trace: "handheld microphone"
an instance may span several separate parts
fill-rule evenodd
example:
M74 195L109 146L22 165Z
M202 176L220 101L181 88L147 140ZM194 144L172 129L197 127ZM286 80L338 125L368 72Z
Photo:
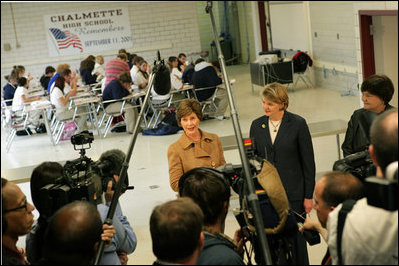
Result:
M165 95L169 93L171 88L171 83L169 67L165 66L164 60L161 60L160 53L158 50L157 55L158 58L153 69L153 73L155 74L154 83L153 87L155 92L159 95Z

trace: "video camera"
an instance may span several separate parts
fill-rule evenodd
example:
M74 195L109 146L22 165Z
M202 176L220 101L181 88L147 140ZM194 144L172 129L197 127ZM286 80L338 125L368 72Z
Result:
M44 213L40 214L49 217L56 211L63 206L71 202L78 200L88 201L94 204L98 204L102 203L102 195L107 189L107 185L111 180L113 183L113 190L115 185L114 174L119 174L125 155L121 150L111 150L102 154L99 160L95 162L91 159L85 156L85 150L91 148L91 144L94 139L93 134L87 131L83 132L72 136L71 141L75 150L80 150L80 158L71 161L67 161L64 166L62 176L57 179L53 184L49 184L40 189L40 200L45 204ZM128 187L128 177L122 187L122 192L132 187ZM81 144L82 148L76 148Z
M333 166L333 170L336 171L348 172L350 173L364 182L365 178L375 175L376 171L376 166L375 168L367 148L366 150L349 155L343 159L336 161Z

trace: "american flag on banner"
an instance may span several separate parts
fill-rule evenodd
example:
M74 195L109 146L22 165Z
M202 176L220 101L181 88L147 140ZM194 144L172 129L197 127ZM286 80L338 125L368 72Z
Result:
M78 36L74 34L67 30L65 31L55 28L50 28L49 30L53 35L58 45L58 49L65 49L71 46L71 45L75 48L79 48L82 53L83 49L82 44Z

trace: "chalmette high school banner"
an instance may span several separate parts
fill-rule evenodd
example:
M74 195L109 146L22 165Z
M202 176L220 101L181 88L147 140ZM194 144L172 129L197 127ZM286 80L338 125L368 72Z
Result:
M70 12L61 14L52 14L44 16L44 22L48 48L50 57L92 53L95 54L102 51L115 50L132 47L132 41L128 8L123 8L104 9L98 10Z

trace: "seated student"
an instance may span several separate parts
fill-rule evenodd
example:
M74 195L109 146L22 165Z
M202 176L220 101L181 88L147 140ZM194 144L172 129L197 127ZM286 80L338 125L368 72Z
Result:
M185 69L188 64L187 64L188 62L186 60L186 55L184 53L180 53L178 56L178 63L177 67L178 71L181 71L179 72L183 73Z
M50 66L47 66L45 70L45 74L41 76L40 81L41 86L47 91L48 85L51 79L54 75L56 71L54 67Z
M27 201L26 197L18 186L4 178L1 178L2 226L2 265L24 265L28 264L25 258L23 249L17 247L18 238L27 234L28 234L31 229L34 219L33 213L35 207Z
M89 85L97 82L97 77L101 74L98 72L92 73L94 69L96 63L94 62L95 58L94 56L90 57L89 55L89 57L82 61L81 64L80 73L82 80L85 85Z
M198 261L198 265L244 265L243 259L241 254L242 250L243 242L240 228L235 233L234 240L223 234L225 221L228 212L230 199L230 187L227 181L215 170L211 168L199 167L189 171L182 176L179 181L179 195L182 197L189 197L199 205L204 214L204 224L203 229L205 236L204 248L199 257Z
M98 73L97 77L96 82L100 82L104 77L105 75L104 60L103 56L99 55L100 56L97 56L95 60L95 64L94 68L92 72L92 76L93 75L97 73Z
M192 81L196 91L195 91L198 101L202 102L210 99L213 95L216 89L216 86L222 84L222 79L218 75L214 67L203 59L201 58L196 60L195 65L194 72L192 77ZM204 113L209 113L210 116L214 116L219 120L227 119L224 114L228 105L227 97L225 89L219 88L216 96L215 103L217 108L216 112L210 113L210 110L205 110ZM202 88L210 88L208 89L200 89Z
M138 69L137 73L135 77L134 85L138 86L139 89L142 90L146 89L147 86L149 81L148 65L146 61L143 59L139 61L138 61L136 65L137 65Z
M111 60L106 64L105 69L105 77L104 90L112 80L116 79L118 75L124 72L126 72L130 73L130 69L127 63L126 64L127 56L125 53L121 53L117 55L117 58Z
M9 75L4 76L4 77L8 82L3 88L3 96L4 100L13 100L15 92L17 87L18 81L18 76L15 70L12 70L11 74ZM6 104L7 106L11 106L12 105L12 101L7 101Z
M171 73L175 75L178 79L182 80L182 72L178 70L177 65L178 67L178 61L177 57L173 56L171 56L170 58L169 56L168 62L172 65L173 69L172 67L172 71Z
M71 78L71 74L67 74L65 73L70 73L70 69L64 70L66 78L59 76L56 80L53 88L50 93L50 100L52 104L56 108L55 112L56 118L60 120L69 119L73 118L74 114L74 109L68 109L69 100L71 96L75 96L77 92L76 77L73 79ZM88 129L86 115L82 115L75 118L78 128L78 132L80 132ZM66 93L66 86L67 82L71 80L72 79L71 84L71 89ZM78 107L77 113L83 113L87 110L83 107Z
M141 60L145 60L140 56L138 56L136 55L132 60L133 65L130 71L131 76L133 84L134 82L135 84L137 72L139 71L139 66L138 62L143 61Z
M129 72L123 72L114 80L109 83L105 88L102 97L104 101L111 100L121 99L126 96L133 93L132 88L131 90L132 80ZM125 111L126 132L132 135L134 127L138 114L137 113L137 108L134 108L134 105L129 102L125 103ZM123 102L119 101L114 103L105 103L104 107L107 112L116 112L121 109Z
M115 229L111 226L102 223L100 215L94 204L84 201L75 201L60 208L50 219L45 235L43 249L43 258L40 264L51 265L92 265L94 261L100 241L110 241L115 233Z
M23 110L24 108L24 104L27 103L35 101L40 100L40 96L29 97L28 88L29 88L29 84L28 80L24 77L18 79L18 86L15 92L13 101L12 106L12 111L15 112L19 112ZM41 111L39 110L33 110L29 112L29 114L28 119L33 126L37 128L40 124L40 117Z
M185 69L182 75L183 82L186 83L192 84L192 77L195 70L194 69L194 63L190 63Z
M65 63L61 63L63 64L59 64L56 69L56 72L52 77L49 82L47 87L47 91L50 93L51 90L54 85L53 85L55 81L60 75L60 73L64 71L66 69L70 69L70 65Z
M198 257L203 247L204 241L204 234L202 231L203 219L203 214L200 208L190 198L182 197L175 200L169 201L161 205L155 207L150 218L150 229L152 241L152 249L154 254L157 258L153 265L165 265L178 264L193 265L197 264Z

